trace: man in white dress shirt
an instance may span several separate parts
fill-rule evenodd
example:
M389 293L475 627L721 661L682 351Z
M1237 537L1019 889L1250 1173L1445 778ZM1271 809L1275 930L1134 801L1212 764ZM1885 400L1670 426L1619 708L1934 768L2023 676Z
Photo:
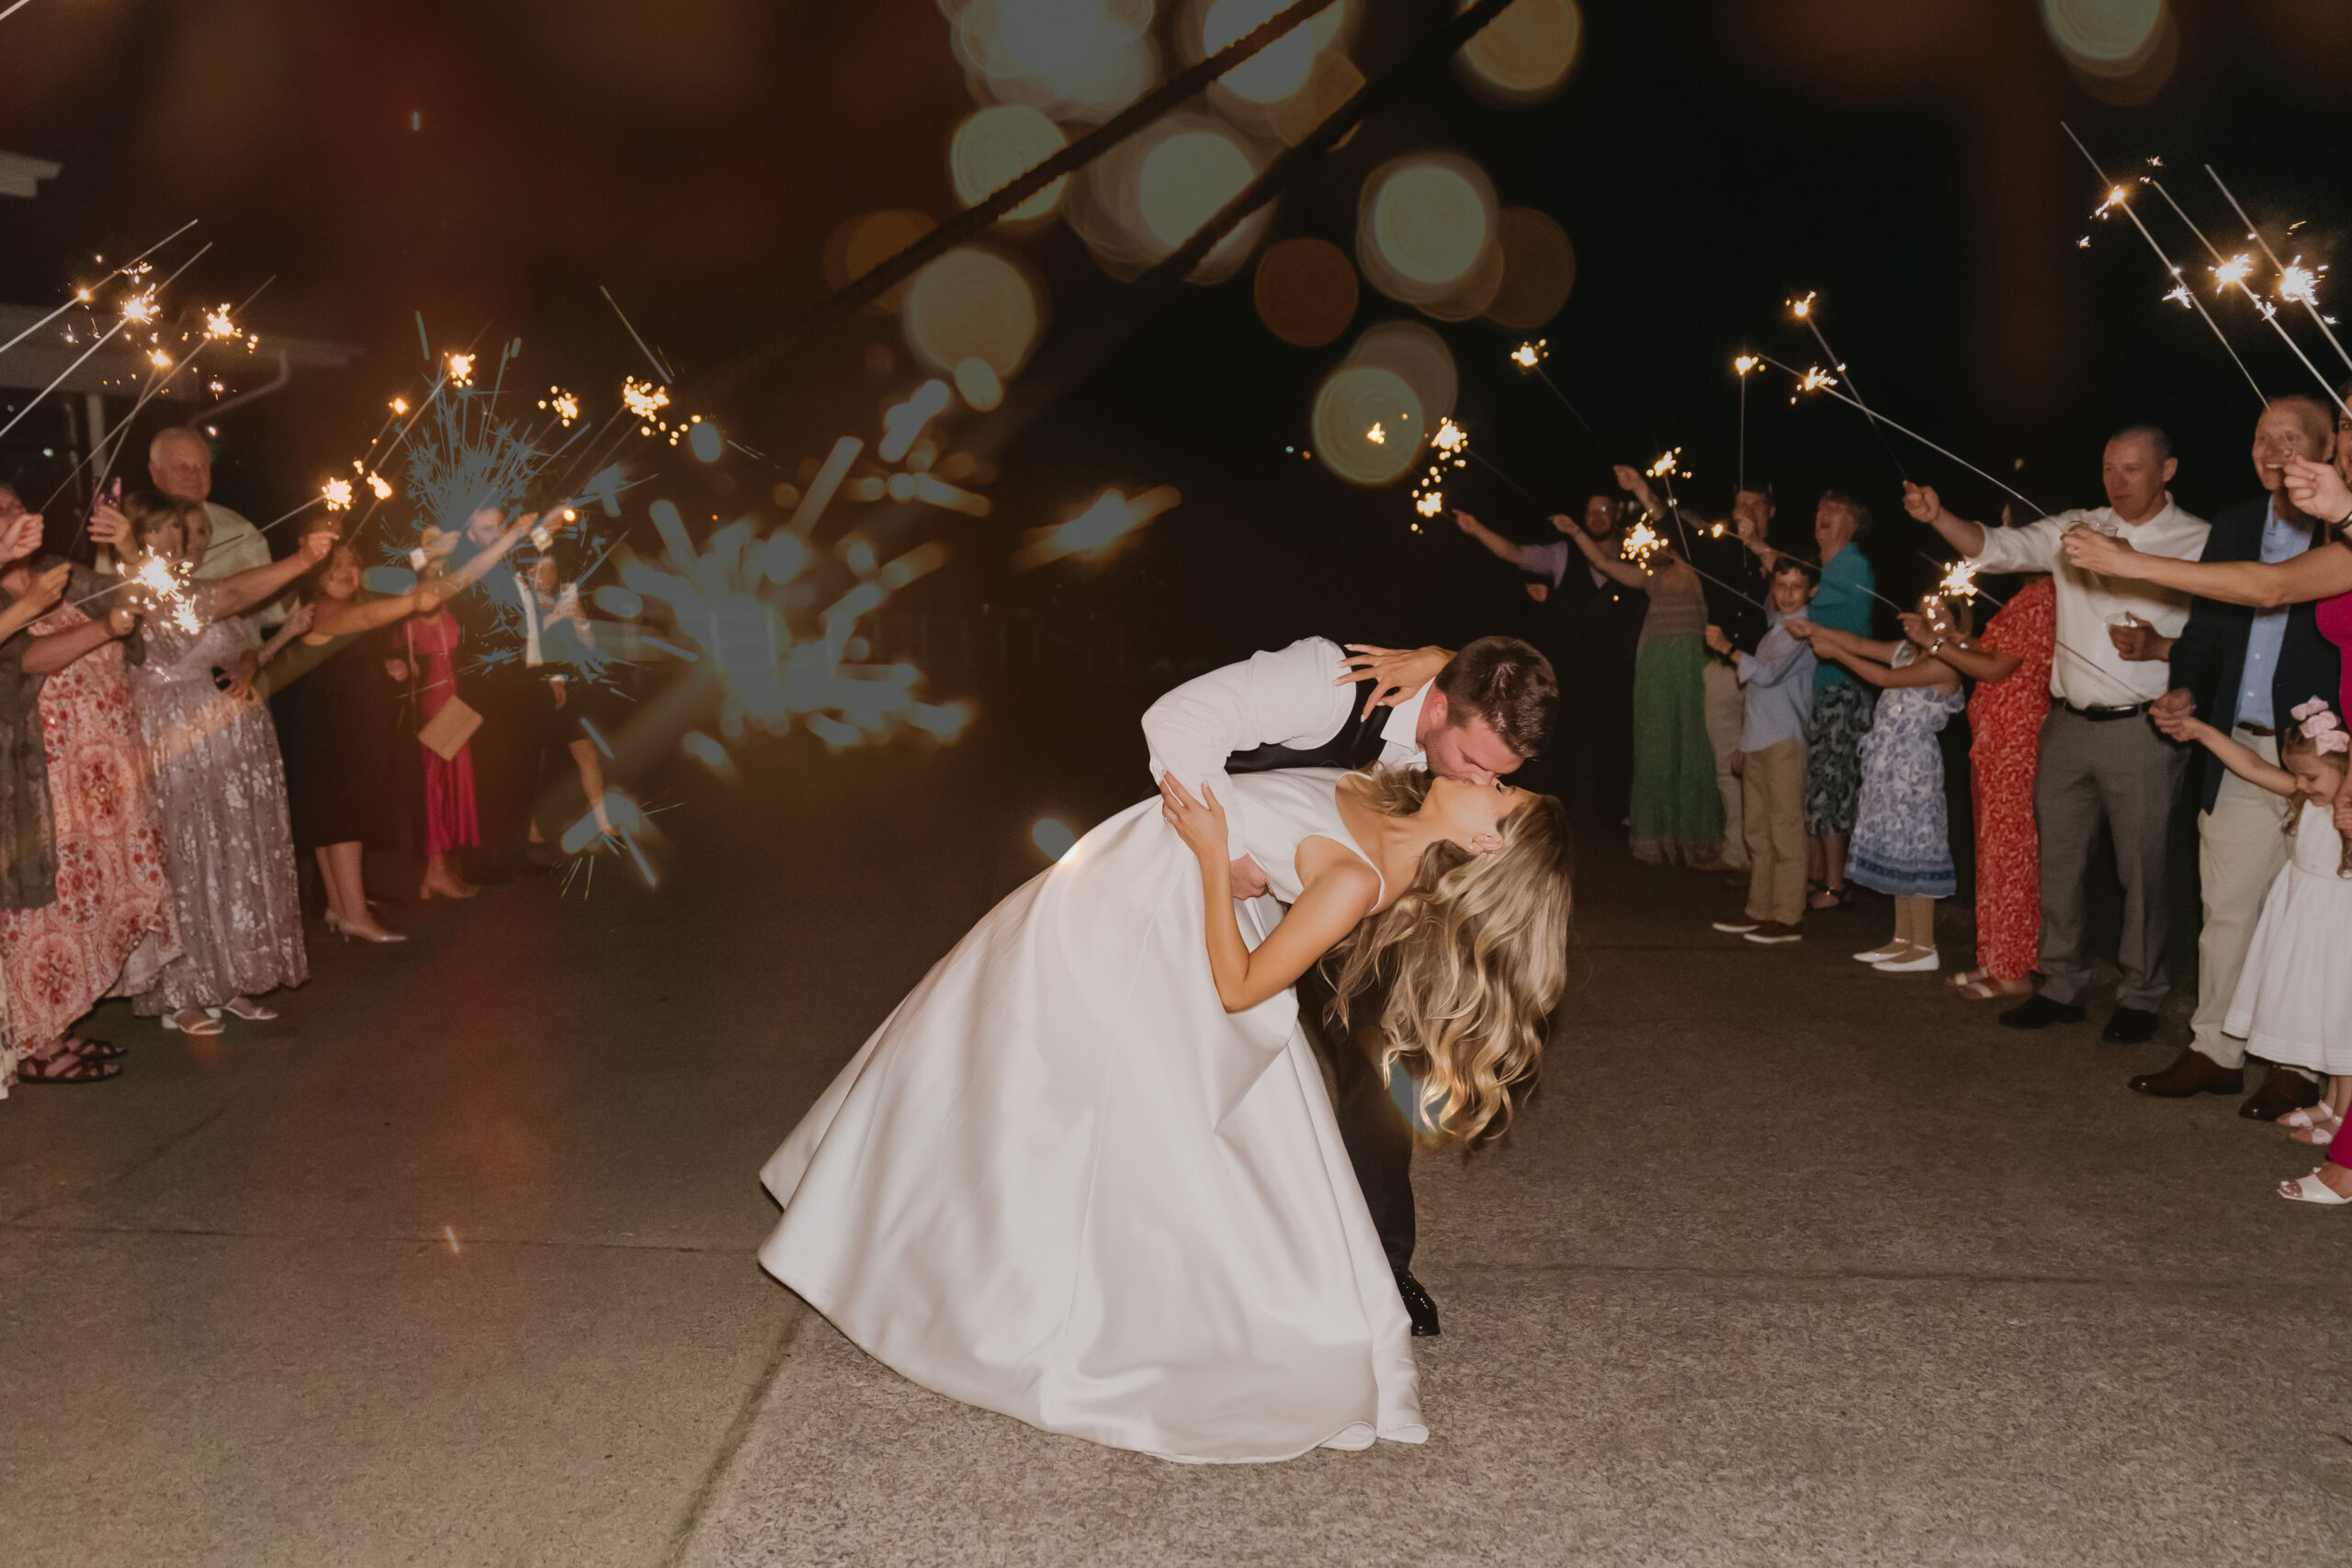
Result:
M2083 572L2069 562L2060 542L2069 530L2083 526L2114 534L2145 553L2194 560L2205 548L2209 525L2178 507L2166 488L2177 468L2165 434L2150 425L2120 431L2107 443L2102 468L2109 506L2062 513L2014 529L1988 529L1948 513L1931 488L1905 485L1905 508L1987 574L2049 572L2055 585L2055 643L2051 681L2053 703L2041 732L2034 804L2041 839L2041 979L2036 994L2001 1016L2003 1024L2026 1030L2083 1021L2088 976L2084 885L2101 821L2111 830L2124 897L2118 1002L2101 1037L2111 1043L2143 1043L2154 1035L2167 987L2165 960L2169 921L2168 860L2171 818L2186 763L2186 750L2157 733L2147 714L2171 686L2165 652L2188 622L2190 597L2139 581Z
M1198 676L1159 698L1142 718L1154 781L1170 773L1197 795L1207 787L1226 807L1236 840L1246 840L1247 802L1229 787L1230 774L1290 767L1405 767L1483 784L1513 772L1547 743L1555 716L1559 691L1551 664L1535 648L1511 637L1481 637L1455 655L1434 648L1404 654L1309 637ZM1440 1332L1435 1304L1408 1270L1416 1234L1409 1174L1413 1133L1377 1066L1372 1030L1359 1025L1351 1038L1334 1039L1325 1013L1332 993L1315 968L1298 985L1301 1025L1333 1070L1336 1120L1418 1337ZM1264 872L1245 856L1233 863L1233 893L1238 900L1266 895ZM1375 1021L1385 998L1374 997L1363 1014Z

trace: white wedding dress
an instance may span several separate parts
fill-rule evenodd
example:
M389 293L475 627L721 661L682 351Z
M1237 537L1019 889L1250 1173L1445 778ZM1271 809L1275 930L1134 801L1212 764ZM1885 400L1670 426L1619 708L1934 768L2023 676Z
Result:
M1200 870L1153 797L1113 818L987 915L899 1005L818 1100L762 1172L783 1213L760 1261L868 1353L924 1387L1049 1430L1182 1461L1275 1461L1317 1448L1425 1440L1407 1315L1340 1140L1315 1052L1298 1028L1292 992L1237 1015L1223 1010L1206 962ZM1336 809L1336 770L1238 776L1230 786L1246 803L1233 851L1255 857L1285 903L1300 893L1294 861L1301 841L1320 835L1361 853ZM1255 943L1261 900L1243 908L1244 933Z

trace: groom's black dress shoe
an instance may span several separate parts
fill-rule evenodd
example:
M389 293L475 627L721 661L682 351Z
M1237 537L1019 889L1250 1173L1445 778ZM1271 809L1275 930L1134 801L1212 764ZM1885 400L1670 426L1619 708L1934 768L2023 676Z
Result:
M1435 1337L1441 1334L1438 1312L1433 1300L1408 1269L1398 1268L1394 1272L1398 1291L1411 1323L1411 1332L1414 1337Z

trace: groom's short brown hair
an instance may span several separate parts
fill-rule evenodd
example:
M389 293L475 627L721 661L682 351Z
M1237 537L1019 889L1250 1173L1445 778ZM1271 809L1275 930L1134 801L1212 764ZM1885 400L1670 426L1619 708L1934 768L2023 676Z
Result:
M1478 638L1463 648L1435 678L1435 688L1445 695L1450 716L1457 719L1476 716L1484 720L1514 752L1525 759L1540 754L1550 739L1558 704L1557 680L1548 660L1534 646L1517 638L1498 636Z

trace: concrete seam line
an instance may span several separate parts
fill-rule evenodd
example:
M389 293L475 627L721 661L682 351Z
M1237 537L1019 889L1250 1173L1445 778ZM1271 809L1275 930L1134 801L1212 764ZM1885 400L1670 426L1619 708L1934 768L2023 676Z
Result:
M817 1315L798 1296L786 1292L786 1316L766 1361L742 1402L705 1476L673 1529L671 1550L662 1559L663 1568L675 1568L683 1562L713 1497L781 1380L782 1369L804 1324Z
M73 1192L37 1199L25 1208L0 1217L0 1227L35 1229L51 1227L21 1226L22 1221L78 1197L101 1191L153 1165L166 1154L219 1121L238 1104L243 1095L235 1095L220 1102L210 1113L184 1127L164 1136L158 1144L120 1168L97 1179Z

